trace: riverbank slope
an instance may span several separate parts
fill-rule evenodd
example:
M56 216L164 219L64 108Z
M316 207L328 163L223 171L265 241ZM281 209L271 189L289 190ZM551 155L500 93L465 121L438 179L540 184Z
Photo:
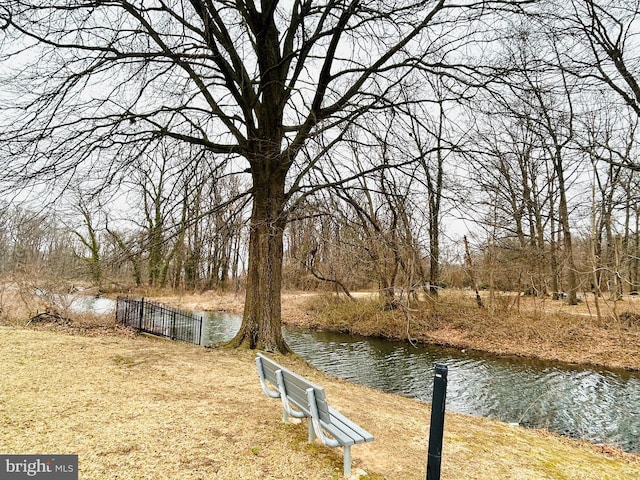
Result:
M103 334L91 337L54 331L0 327L0 347L4 361L0 365L0 450L4 453L51 453L79 455L81 480L149 479L339 479L342 466L342 451L306 443L306 425L281 424L280 406L261 392L255 369L254 352L212 349L140 336ZM525 479L628 480L640 478L640 460L638 456L484 419L450 413L446 417L442 479ZM416 401L331 378L293 359L277 358L293 369L325 387L331 404L376 435L374 443L353 447L354 467L365 470L371 479L403 480L424 479L428 438L429 406Z
M406 341L410 340L464 349L472 349L500 355L509 355L626 370L640 370L640 298L629 296L615 302L601 298L597 309L594 296L585 296L578 306L569 306L563 301L503 294L484 299L484 308L479 309L473 296L469 292L455 291L443 291L435 301L423 302L389 311L383 311L374 294L367 292L354 294L355 301L320 293L298 292L284 292L282 298L282 315L284 323L306 328L340 332ZM195 310L221 310L241 314L244 300L243 294L207 292L200 294L159 296L159 301Z

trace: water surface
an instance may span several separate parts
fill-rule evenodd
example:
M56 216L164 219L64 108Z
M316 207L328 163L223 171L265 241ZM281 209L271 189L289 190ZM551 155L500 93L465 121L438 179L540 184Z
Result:
M618 446L628 451L640 453L640 375L636 373L589 368L520 358L502 357L425 345L420 345L327 332L309 331L288 327L284 331L285 338L292 349L315 367L332 375L352 382L430 402L433 388L433 371L436 363L444 363L449 367L446 409L457 412L485 417L536 428L544 428L567 436ZM239 316L224 314L205 314L208 341L213 344L232 339L242 322Z

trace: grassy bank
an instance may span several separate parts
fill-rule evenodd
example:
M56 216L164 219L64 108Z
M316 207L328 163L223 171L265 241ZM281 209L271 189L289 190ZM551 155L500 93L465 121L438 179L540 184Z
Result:
M513 294L481 292L485 308L479 309L471 291L443 290L438 297L429 301L424 300L390 311L384 311L374 294L366 292L355 295L356 301L316 292L283 292L282 311L283 322L302 327L402 340L410 340L506 355L512 355L629 370L640 370L640 296L627 296L615 302L603 297L597 300L593 295L584 295L579 305L573 306L545 297L523 297ZM30 318L35 318L34 324L54 322L63 328L68 316L73 322L72 330L82 330L84 334L98 334L113 329L111 317L96 320L92 315L84 316L69 312L68 305L53 305L44 298L33 294L32 290L11 284L0 284L0 325L24 326ZM245 293L208 292L196 294L178 294L154 290L137 292L137 296L156 299L167 304L194 310L219 310L242 314Z
M411 340L460 348L473 349L503 355L513 355L630 370L640 370L640 300L635 297L627 297L614 303L600 299L600 317L596 313L593 295L576 306L569 306L565 302L548 299L522 298L505 294L492 299L484 298L485 308L478 308L474 297L458 292L443 292L437 300L417 302L405 307L385 312L375 298L359 298L356 302L325 296L308 297L300 306L306 315L291 316L288 321L305 327L331 330L363 335L403 340Z
M547 298L520 297L516 295L496 294L492 299L487 292L482 292L485 308L479 309L471 292L444 290L436 300L413 303L407 307L385 312L374 294L366 293L355 295L355 301L320 293L287 292L283 294L282 309L283 322L305 328L335 331L383 338L418 341L452 347L477 350L502 355L511 355L628 370L640 370L640 298L629 296L615 302L603 298L599 299L599 317L593 295L585 296L579 305L573 306ZM241 314L244 299L241 295L208 292L204 294L168 295L158 298L167 303L197 310L221 310Z
M0 345L3 360L0 364L0 451L7 453L40 453L79 454L81 480L123 479L339 479L343 461L340 451L306 443L306 426L281 423L278 402L267 398L260 389L251 352L204 349L196 346L127 335L71 335L57 331L0 327ZM449 413L446 420L443 461L443 479L542 479L619 480L640 478L640 462L636 456L493 421ZM377 436L374 443L353 447L354 466L369 472L369 478L408 480L425 478L429 407L416 401L335 380L292 359L278 359L326 388L331 403Z

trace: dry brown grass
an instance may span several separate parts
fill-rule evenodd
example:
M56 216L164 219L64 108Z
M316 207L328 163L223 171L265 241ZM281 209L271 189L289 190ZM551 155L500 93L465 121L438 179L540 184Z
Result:
M53 331L0 327L0 347L3 353L0 380L0 450L4 453L40 453L79 454L81 480L150 479L328 479L341 477L342 457L340 451L306 443L306 426L281 423L278 402L267 398L259 387L252 352L204 349L196 346L153 339L148 337L80 336ZM446 418L442 478L451 480L522 479L630 480L640 478L640 461L635 456L497 422L449 413ZM369 471L369 478L407 480L425 478L429 406L415 401L333 379L290 357L277 359L326 388L331 403L377 436L373 443L354 447L354 466Z
M162 294L149 297L166 304L179 306L185 309L195 311L218 311L241 314L243 309L245 296L243 292L208 291L203 293L177 292L166 292Z
M97 336L105 334L131 336L132 332L116 324L114 313L102 314L75 312L71 310L71 296L60 294L43 294L31 283L0 282L0 325L16 327L23 327L51 329L88 336Z
M46 306L44 301L36 296L33 288L29 288L14 282L0 282L0 324L9 325L23 325L34 315L45 310Z
M617 302L601 300L601 318L596 317L593 296L574 307L560 301L501 295L484 299L485 308L479 310L472 295L445 291L436 300L419 302L391 311L384 311L375 297L361 298L356 302L325 296L308 297L299 307L309 315L293 317L285 321L307 327L334 330L357 334L405 340L409 339L462 348L480 350L498 354L523 356L640 371L640 301L635 297L627 297Z

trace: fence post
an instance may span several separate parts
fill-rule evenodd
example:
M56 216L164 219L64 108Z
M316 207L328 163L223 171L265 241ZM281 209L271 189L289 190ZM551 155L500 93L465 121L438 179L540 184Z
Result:
M203 316L200 316L200 323L198 335L198 345L202 345L202 338L203 320Z
M141 331L142 331L142 325L144 313L144 298L141 298L139 306L140 310L139 315L139 326L138 330Z
M444 423L447 380L448 368L445 364L436 364L433 389L433 395L429 439L427 469L426 480L440 480L442 446Z
M170 333L171 334L171 338L172 340L176 340L177 336L176 327L175 328L176 318L176 312L174 311L172 311L172 321Z

